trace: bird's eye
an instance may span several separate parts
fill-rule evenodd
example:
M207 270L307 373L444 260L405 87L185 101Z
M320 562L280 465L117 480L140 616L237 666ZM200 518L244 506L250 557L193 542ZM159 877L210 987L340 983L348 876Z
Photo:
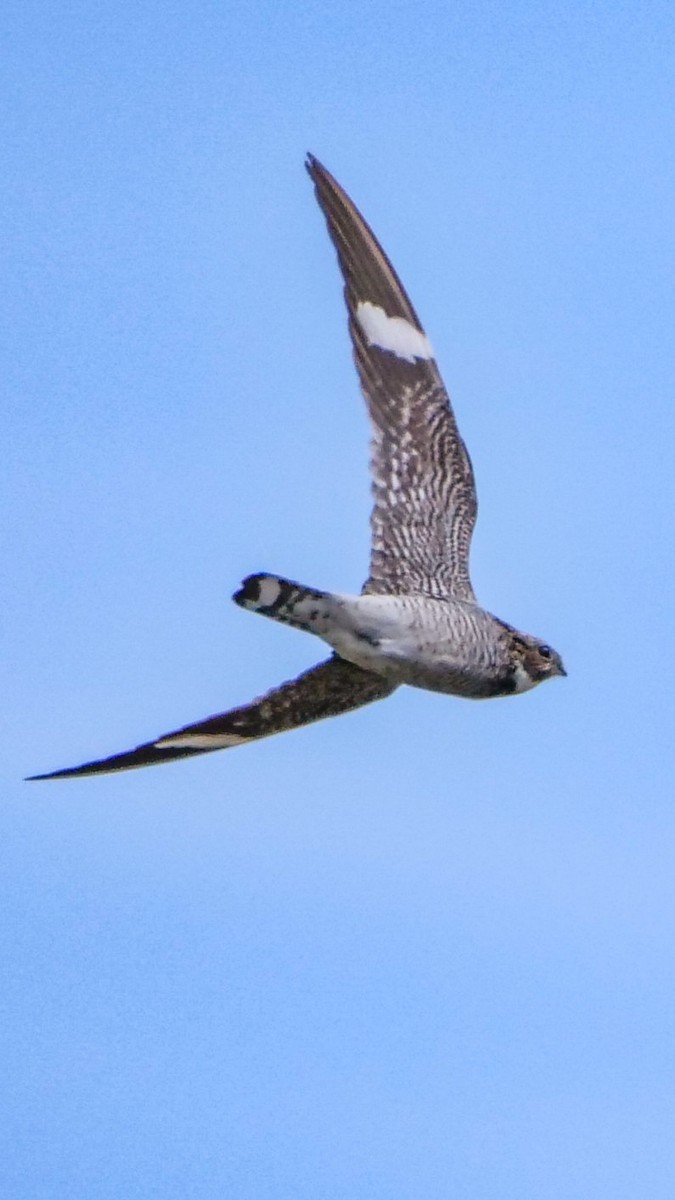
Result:
M543 644L538 647L540 656L545 659L550 659L552 654L551 648L547 644Z

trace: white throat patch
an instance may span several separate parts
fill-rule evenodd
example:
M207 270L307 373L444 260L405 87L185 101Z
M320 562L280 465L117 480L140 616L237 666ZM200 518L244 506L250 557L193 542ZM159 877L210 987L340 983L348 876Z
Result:
M358 303L356 310L356 318L369 344L390 352L412 364L416 359L431 360L434 356L433 349L426 335L404 318L387 316L383 308L367 301Z
M526 670L522 663L518 662L515 667L514 674L515 687L514 690L516 694L531 690L539 681L532 678Z

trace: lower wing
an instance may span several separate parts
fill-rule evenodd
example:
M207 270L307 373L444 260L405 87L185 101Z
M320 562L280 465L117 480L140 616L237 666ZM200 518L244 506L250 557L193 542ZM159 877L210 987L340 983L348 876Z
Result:
M292 681L285 683L249 704L174 731L126 752L77 766L30 777L30 781L107 773L147 766L239 745L346 712L387 696L394 690L394 686L376 674L362 669L337 656L308 670Z

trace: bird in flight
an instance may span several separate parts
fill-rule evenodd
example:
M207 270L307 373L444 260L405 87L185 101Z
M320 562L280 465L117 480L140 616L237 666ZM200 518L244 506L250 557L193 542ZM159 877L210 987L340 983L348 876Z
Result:
M247 577L233 598L240 607L316 635L331 647L331 657L249 704L170 732L124 753L30 778L47 779L92 775L146 766L243 744L352 710L388 696L402 684L478 700L520 693L565 672L560 655L542 640L521 632L479 606L469 578L469 550L477 509L473 470L427 336L402 285L375 236L347 194L318 160L309 154L306 163L342 272L354 358L372 427L371 572L359 596L324 592L264 572Z

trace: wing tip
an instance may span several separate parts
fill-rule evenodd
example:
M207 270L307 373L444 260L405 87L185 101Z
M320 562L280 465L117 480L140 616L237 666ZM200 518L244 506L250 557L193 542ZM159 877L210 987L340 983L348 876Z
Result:
M315 186L316 189L325 188L331 188L338 192L342 192L342 189L335 179L319 159L314 155L308 151L305 158L305 168Z
M64 769L53 772L33 775L33 776L24 777L23 782L28 782L41 781L61 778L82 773L79 768L74 768L70 769Z
M57 770L52 772L37 774L32 776L24 777L24 782L30 782L50 780L62 778L90 775L102 773L97 764L84 764L81 766Z

